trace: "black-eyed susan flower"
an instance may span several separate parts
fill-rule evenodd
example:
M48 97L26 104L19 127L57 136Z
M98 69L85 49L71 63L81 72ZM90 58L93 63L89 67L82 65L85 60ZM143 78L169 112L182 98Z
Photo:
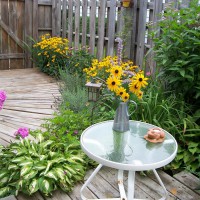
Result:
M140 91L140 87L137 85L138 84L134 82L136 81L132 81L129 85L129 91L135 94L136 94Z
M137 74L133 77L133 81L136 85L137 83L137 86L141 88L141 87L145 87L149 84L147 82L148 78L145 78L143 73L139 73Z
M124 93L121 97L124 102L127 102L129 99L129 94L128 93Z
M126 93L126 89L123 87L119 87L116 92L117 95L119 96L123 96L124 93Z
M115 77L113 76L112 76L108 78L106 82L107 86L110 91L117 91L117 90L121 84L121 81Z
M140 89L137 94L136 92L137 97L140 99L142 98L143 94L143 93Z
M120 78L122 74L122 67L118 66L113 66L115 67L112 67L110 71L112 75L117 77Z

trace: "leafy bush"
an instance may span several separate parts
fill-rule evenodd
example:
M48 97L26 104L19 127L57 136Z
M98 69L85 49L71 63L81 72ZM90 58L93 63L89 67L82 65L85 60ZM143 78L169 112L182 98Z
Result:
M68 108L74 111L75 112L80 112L87 109L90 110L90 108L88 102L88 94L84 85L85 85L85 81L84 77L81 77L77 74L71 74L67 71L61 70L60 73L60 77L62 81L62 84L60 85L60 89L62 96L62 103L61 105L66 108Z
M200 126L196 123L200 117L200 115L195 115L191 116L186 113L190 113L189 108L182 99L174 95L170 92L164 92L164 90L161 83L157 81L153 81L156 83L150 83L148 88L144 95L143 94L143 99L139 101L137 99L134 101L138 101L138 109L136 111L132 116L132 119L137 120L141 120L145 122L153 124L163 128L173 135L176 139L179 145L178 153L174 161L170 165L171 169L176 169L185 168L189 169L194 172L200 172L199 160L200 146L197 141L200 135Z
M29 195L34 193L39 190L41 192L46 195L49 195L53 191L59 188L67 192L71 190L74 184L78 181L82 180L84 176L86 168L86 163L84 160L85 155L83 153L77 146L81 146L76 143L67 144L69 143L59 141L59 143L53 140L44 140L43 134L38 134L36 138L37 142L31 141L27 139L23 139L18 143L13 143L7 147L0 146L0 157L1 161L0 166L1 171L0 172L0 197L4 197L10 194L14 194L17 195L19 191L21 191Z
M155 33L153 34L154 38L154 42L155 60L157 61L157 65L161 71L160 75L163 80L165 80L168 89L173 90L177 93L183 94L185 101L190 104L196 106L193 110L199 109L200 103L200 14L200 7L197 0L193 0L190 4L190 7L182 9L180 11L170 8L168 8L164 14L164 19L158 24L161 28L161 35L157 38Z
M92 63L92 59L94 59L94 56L88 53L86 47L78 50L72 50L70 54L69 55L69 59L67 60L66 67L70 74L76 74L80 76L81 78L83 75L83 69L86 68L90 67Z
M41 41L37 42L33 45L32 52L33 60L36 64L36 66L40 68L40 70L52 76L58 77L60 68L65 68L66 63L68 56L67 57L68 45L68 40L60 37L52 37L48 34L41 36Z
M90 116L83 112L75 113L73 111L69 110L62 109L60 112L55 114L54 118L50 119L48 119L47 123L43 124L43 127L47 130L43 132L43 137L51 139L49 140L54 140L58 142L64 142L68 144L74 143L75 142L79 142L80 136L83 130L84 130L89 126L91 125L90 118Z

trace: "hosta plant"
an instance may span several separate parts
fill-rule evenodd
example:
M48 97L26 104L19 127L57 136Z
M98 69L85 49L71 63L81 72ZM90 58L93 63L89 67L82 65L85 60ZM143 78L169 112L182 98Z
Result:
M55 189L59 188L66 192L70 191L76 182L82 180L85 174L86 165L83 152L78 148L79 144L74 142L69 145L63 142L57 143L52 140L44 140L43 134L38 134L35 141L32 141L26 138L17 143L13 143L7 147L0 146L0 191L0 198L8 195L13 194L17 195L19 191L30 195L38 191L42 192L45 195L50 195Z

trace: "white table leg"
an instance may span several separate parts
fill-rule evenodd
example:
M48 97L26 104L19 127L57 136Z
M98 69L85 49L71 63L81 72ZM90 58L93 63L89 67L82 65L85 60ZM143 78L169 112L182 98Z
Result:
M134 192L135 178L135 171L129 171L128 176L128 200L133 200L134 196Z
M118 183L120 195L120 199L123 200L127 200L127 199L124 187L123 180L123 172L125 171L121 170L118 170Z
M164 196L159 200L163 200L167 199L168 195L168 193L163 183L155 169L153 169L153 171L159 183L162 187L164 191Z
M91 184L90 183L94 177L96 175L103 165L101 164L99 164L97 168L95 170L90 176L84 184L81 189L81 192L80 190L82 200L87 200L87 198L82 194L84 189L89 185L87 184Z

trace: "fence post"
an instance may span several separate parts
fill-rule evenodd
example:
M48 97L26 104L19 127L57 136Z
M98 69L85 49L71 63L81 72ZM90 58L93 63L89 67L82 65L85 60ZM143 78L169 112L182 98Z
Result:
M79 37L80 29L79 31L80 27L79 29L80 25L80 1L78 0L79 1L75 1L75 46L74 44L75 48L75 49L79 49Z
M100 6L98 16L98 35L99 39L98 37L97 52L97 58L100 59L103 57L104 43L105 26L105 20L106 0L101 0L100 2Z
M67 0L63 0L62 3L62 38L66 38L66 33L67 29L66 31L67 20L66 22L67 18L67 11L66 13L67 9Z
M144 46L145 38L146 24L147 8L147 1L145 0L140 0L139 9L139 14L138 27L137 42L136 59L136 65L139 65L137 66L142 67L144 55Z
M61 34L61 1L59 0L56 0L52 1L52 35L55 36L60 36Z
M96 0L94 0L89 3L91 3L90 16L90 53L93 54L94 54L95 46L95 39L96 33L95 29L96 19Z
M108 19L108 38L107 51L106 55L113 55L114 46L115 34L115 23L116 19L115 21L116 11L116 0L110 0L110 5Z
M33 9L32 1L25 1L25 41L28 46L31 46L31 42L29 38L29 37L33 37L33 33L32 30L33 32L32 19L33 21L32 16L32 11L33 13L32 7ZM31 68L32 66L32 62L30 58L31 56L27 49L25 52L25 56L26 68Z
M88 4L88 0L82 0L82 46L86 46L87 42L86 38L87 40L87 12Z

